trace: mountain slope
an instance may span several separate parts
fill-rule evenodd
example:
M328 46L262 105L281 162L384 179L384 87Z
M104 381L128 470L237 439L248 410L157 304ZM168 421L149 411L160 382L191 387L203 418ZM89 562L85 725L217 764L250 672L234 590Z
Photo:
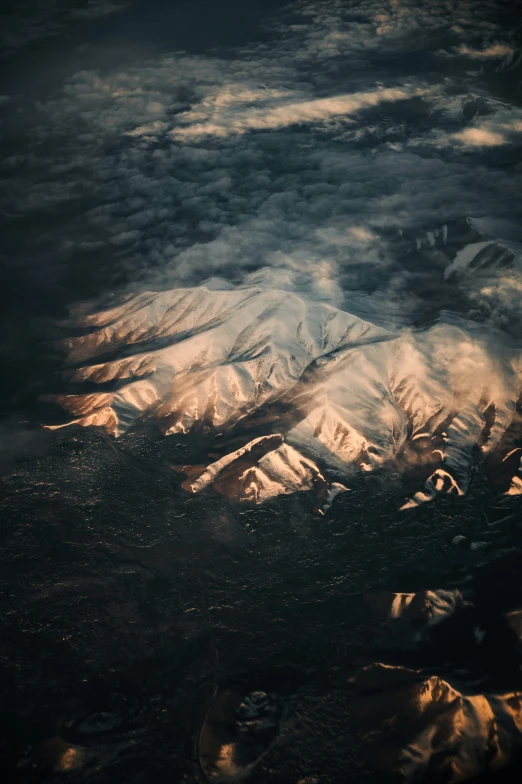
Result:
M206 478L185 486L194 493L209 485L234 498L260 503L272 496L309 488L325 497L330 479L341 479L360 470L372 471L393 461L408 448L418 463L433 466L424 488L405 504L406 508L430 499L438 492L465 494L474 460L496 449L513 418L520 388L520 357L514 350L497 357L477 331L442 323L418 333L409 330L393 333L303 293L270 287L270 274L261 286L259 273L255 285L234 288L215 280L196 288L137 294L106 311L87 315L80 310L76 315L78 324L91 330L66 342L69 363L83 363L66 372L73 383L97 385L100 391L60 395L55 399L75 417L69 424L101 426L116 437L143 416L156 418L166 435L233 431L245 446L225 454L207 470ZM260 439L267 447L260 455Z

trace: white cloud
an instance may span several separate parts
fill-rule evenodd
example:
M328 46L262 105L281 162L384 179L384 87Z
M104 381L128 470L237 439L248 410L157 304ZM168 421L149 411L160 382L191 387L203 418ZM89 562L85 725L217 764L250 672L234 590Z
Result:
M506 44L498 43L494 43L482 49L476 49L463 43L457 48L457 53L462 56L466 56L473 59L484 60L511 57L515 54L516 50L515 48Z
M456 132L450 133L442 133L435 131L432 136L434 143L438 146L454 146L471 149L485 147L496 147L517 142L518 134L522 133L522 109L518 109L500 106L502 107L490 115L480 123L476 122L472 125Z
M206 136L224 136L234 133L239 134L255 130L269 130L278 129L302 123L323 123L338 117L348 118L357 112L387 102L401 101L426 94L427 90L408 86L404 88L383 88L373 91L341 95L313 100L287 100L275 105L272 101L269 106L254 105L246 107L238 102L222 101L219 92L213 105L209 111L198 105L195 109L180 115L181 121L188 124L174 129L170 133L175 139L184 140L197 139Z
M317 236L326 242L330 244L349 246L353 246L355 242L357 244L367 245L372 242L376 241L377 237L367 226L354 226L344 229L337 229L332 227L317 230Z
M124 133L128 136L135 137L154 137L166 130L168 126L165 122L157 121L155 122L139 126Z
M492 146L503 145L506 141L505 136L500 133L486 129L486 128L475 127L473 128L467 128L462 131L451 135L451 139L456 142L468 147Z

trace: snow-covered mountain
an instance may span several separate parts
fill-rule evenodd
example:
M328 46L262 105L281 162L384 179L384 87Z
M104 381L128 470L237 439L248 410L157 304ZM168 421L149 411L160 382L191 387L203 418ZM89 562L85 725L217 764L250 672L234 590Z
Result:
M353 694L348 709L348 719L372 757L373 764L384 773L391 771L402 781L413 783L429 779L434 768L443 772L440 779L452 784L507 767L516 757L522 745L522 695L518 692L499 695L493 694L464 695L440 677L404 668L377 663L361 670L353 680Z
M421 332L405 329L393 333L320 300L312 290L298 293L281 286L281 277L269 270L236 288L216 278L198 287L132 295L110 309L94 314L79 307L74 316L76 324L89 331L65 342L71 369L66 373L73 382L99 385L99 391L61 395L55 399L74 416L69 424L101 426L116 437L138 420L149 416L158 421L165 434L224 433L234 430L234 448L200 470L196 478L187 466L185 488L194 493L208 487L235 499L260 503L273 496L313 488L321 502L327 503L332 482L341 482L358 471L372 471L387 465L411 446L415 461L433 466L426 484L404 505L409 508L433 497L437 492L466 493L471 466L477 457L494 451L513 418L520 387L520 358L514 350L499 353L475 330L441 323ZM518 487L516 478L511 493Z
M470 243L457 253L451 264L445 269L445 278L449 279L456 274L481 274L488 273L494 270L505 270L512 266L515 256L512 250L501 243L494 241L481 241L483 242Z
M423 590L416 593L395 593L387 591L373 592L367 592L364 597L365 604L377 617L391 619L404 618L412 620L422 620L432 626L446 619L454 614L456 610L466 605L461 593L457 590L442 590Z

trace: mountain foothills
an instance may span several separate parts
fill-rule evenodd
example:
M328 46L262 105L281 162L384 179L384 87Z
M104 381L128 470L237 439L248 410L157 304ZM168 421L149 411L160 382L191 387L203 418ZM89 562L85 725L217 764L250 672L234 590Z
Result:
M323 292L305 285L290 271L266 267L247 277L240 286L215 277L195 287L127 294L114 306L96 313L86 304L74 309L73 322L84 334L64 341L70 367L66 374L71 383L89 385L90 391L56 396L57 402L75 417L68 424L102 427L115 438L145 417L157 420L165 435L192 434L220 435L220 457L197 466L177 467L187 475L183 486L193 494L208 487L239 501L261 503L274 496L313 489L323 510L353 473L408 465L429 467L425 483L403 506L408 509L441 493L465 495L474 463L499 450L514 463L509 494L521 492L514 435L522 369L522 352L507 327L502 351L492 307L487 315L472 310L479 291L485 300L517 266L517 250L483 236L468 218L417 236L402 232L390 242L403 259L413 256L412 266L419 269L419 257L439 265L445 303L452 291L454 310L428 315L397 327L384 324L382 312L370 321L325 301Z

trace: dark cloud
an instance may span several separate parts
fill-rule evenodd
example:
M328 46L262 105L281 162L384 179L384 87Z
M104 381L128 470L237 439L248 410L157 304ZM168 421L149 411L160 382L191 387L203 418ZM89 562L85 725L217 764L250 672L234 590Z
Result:
M117 13L128 7L130 1L91 0L35 0L22 0L22 2L7 3L8 8L4 9L2 19L2 31L0 35L0 55L5 57L14 53L32 43L48 39L55 39L63 35L72 27L90 20L103 18Z

